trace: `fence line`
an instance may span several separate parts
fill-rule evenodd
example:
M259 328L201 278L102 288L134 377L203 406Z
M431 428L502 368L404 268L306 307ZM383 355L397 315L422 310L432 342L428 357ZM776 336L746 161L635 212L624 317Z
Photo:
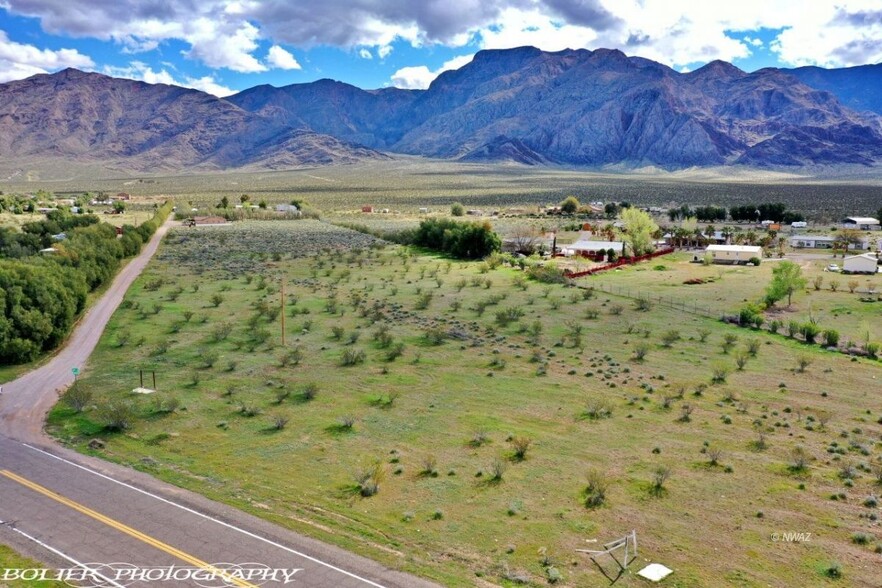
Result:
M645 299L662 306L703 317L715 319L719 319L721 315L712 311L707 307L699 306L697 302L677 299L673 297L655 296L619 286L602 284L597 285L579 286L585 288L593 288L609 294L615 295L635 300L641 299Z
M643 255L630 257L623 257L613 262L586 270L581 272L567 272L566 277L571 279L594 274L627 265L631 265L657 257L675 252L674 248L669 247Z

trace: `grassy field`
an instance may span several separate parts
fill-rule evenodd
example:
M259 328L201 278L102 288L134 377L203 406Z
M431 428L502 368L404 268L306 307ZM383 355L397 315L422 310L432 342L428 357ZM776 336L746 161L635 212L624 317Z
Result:
M674 173L657 172L631 173L594 172L553 168L469 164L404 157L382 162L269 172L227 172L150 176L83 169L76 173L63 169L51 174L18 174L0 183L0 189L10 193L31 191L41 187L60 195L81 193L85 191L128 192L137 196L176 197L182 205L213 206L224 196L236 204L243 193L251 196L252 202L286 202L294 198L304 200L325 214L347 213L368 205L411 214L426 206L432 211L446 209L457 200L470 207L492 210L557 203L572 193L583 201L628 201L643 206L664 206L672 203L696 205L711 204L728 206L781 201L819 221L830 222L847 215L875 213L879 205L879 178L852 181L819 179L808 176L733 169L712 171L690 170Z
M762 332L751 332L656 303L640 311L632 299L588 288L532 283L516 268L453 261L393 246L317 221L291 221L175 230L125 298L80 379L81 390L92 394L81 414L63 402L50 414L50 432L83 452L94 436L107 440L103 455L281 524L449 585L607 585L587 557L577 552L637 530L641 556L630 572L653 560L675 569L665 586L877 586L882 533L877 502L882 451L882 363L832 353ZM604 285L653 289L728 309L756 291L731 292L740 283L761 287L772 263L735 270L689 264L681 257L657 261L670 269L655 271L652 264L580 281L579 286ZM131 423L122 433L108 430L109 406L120 406ZM158 392L135 395L140 370L156 371ZM677 285L691 271L721 278L699 287ZM799 541L775 540L778 533L809 533ZM641 586L643 581L629 573L617 585ZM659 468L668 468L669 478L655 486ZM286 344L280 342L284 315Z
M41 563L30 559L23 556L7 546L0 544L0 576L5 569L28 569L41 568L46 567ZM27 581L15 580L6 581L0 580L0 587L5 588L64 588L69 585L61 581Z
M707 266L692 261L695 254L702 258L702 251L695 253L683 252L661 258L657 263L628 266L610 273L602 273L587 279L589 283L605 290L626 293L632 296L645 295L660 299L670 304L685 304L687 308L713 316L736 313L746 302L759 302L772 276L772 270L779 261L774 259L765 260L759 267L714 265ZM882 285L882 275L849 275L824 271L829 263L842 263L841 257L834 257L832 253L802 254L792 253L785 257L801 265L807 284L806 288L794 294L791 307L784 301L765 313L767 320L796 321L804 323L813 317L821 327L839 331L844 344L847 339L857 345L870 341L882 342L882 301L879 296ZM698 284L686 282L698 280L705 282ZM816 290L815 279L821 279Z

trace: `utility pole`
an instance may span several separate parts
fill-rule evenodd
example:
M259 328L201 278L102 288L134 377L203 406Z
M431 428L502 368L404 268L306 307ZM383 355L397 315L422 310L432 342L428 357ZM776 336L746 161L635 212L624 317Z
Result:
M285 281L284 276L281 281L281 287L280 291L281 293L281 341L283 348L286 344L285 323Z

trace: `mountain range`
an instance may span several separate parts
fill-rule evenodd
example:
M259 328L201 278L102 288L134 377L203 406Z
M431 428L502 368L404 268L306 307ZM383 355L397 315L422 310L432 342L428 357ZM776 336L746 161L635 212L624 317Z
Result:
M748 73L720 60L684 74L659 63L608 49L544 52L533 47L479 51L468 65L440 74L426 90L379 89L366 91L331 79L282 87L257 86L223 99L195 90L116 78L69 69L0 85L0 157L53 159L94 162L131 170L166 171L185 169L257 167L273 169L388 158L396 153L474 162L500 161L532 165L600 166L656 166L669 169L736 164L763 167L857 164L873 167L882 161L882 64L841 69L799 68L790 70L770 68Z

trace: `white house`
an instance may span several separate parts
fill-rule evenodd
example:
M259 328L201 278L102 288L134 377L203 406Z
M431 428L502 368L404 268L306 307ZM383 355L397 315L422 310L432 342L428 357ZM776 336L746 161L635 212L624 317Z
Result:
M562 249L565 255L570 256L574 255L586 257L599 258L607 254L608 250L612 249L618 258L623 255L625 243L620 241L605 241L585 240L581 239L571 244L562 246Z
M718 245L714 244L707 247L705 252L712 256L714 263L728 263L732 264L745 263L749 262L753 258L762 259L763 255L762 247L758 246L740 245Z
M790 237L790 246L794 248L829 249L834 248L836 241L836 237L828 235L795 235ZM862 239L855 243L849 243L849 249L866 250L870 248L870 241L867 239Z
M873 274L877 273L879 268L878 264L878 260L875 254L871 253L866 253L847 257L843 260L843 273L860 273Z
M843 228L847 228L872 231L875 230L880 230L880 221L877 219L869 217L848 217L842 220Z

